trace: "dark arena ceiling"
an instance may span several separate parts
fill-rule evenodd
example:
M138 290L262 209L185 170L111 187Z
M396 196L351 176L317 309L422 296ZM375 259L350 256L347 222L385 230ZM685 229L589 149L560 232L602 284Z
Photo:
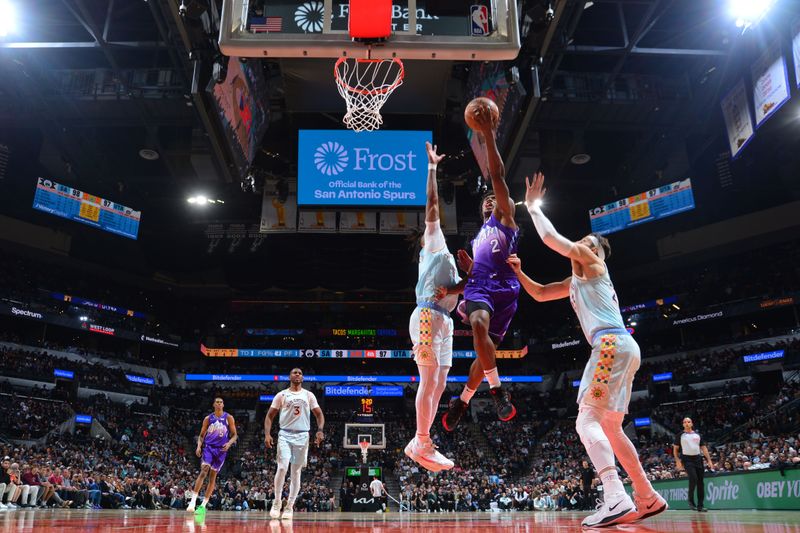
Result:
M304 234L257 236L262 188L276 192L297 179L297 130L340 128L344 105L333 84L330 60L249 60L263 71L268 87L269 124L254 161L257 193L242 191L242 175L233 164L229 144L216 121L207 90L219 57L213 13L220 8L217 0L185 0L186 16L179 14L180 0L40 0L34 9L26 2L18 2L16 28L0 41L0 142L9 149L8 165L0 182L0 215L67 234L70 244L59 252L69 258L180 285L257 293L266 289L352 291L408 291L417 275L406 242L401 236L308 235ZM798 199L800 123L796 83L789 103L763 127L742 157L731 162L719 101L748 70L761 45L777 36L789 43L790 22L800 14L797 1L778 0L768 18L744 32L735 25L722 0L525 0L520 3L523 43L519 57L502 67L516 70L526 94L508 123L509 133L503 151L512 195L521 195L525 176L541 169L549 178L549 213L562 232L574 238L589 232L588 209L680 179L692 177L697 209L676 218L625 231L615 238L617 261L627 269L659 260L656 240L678 232ZM478 169L466 137L462 117L471 63L417 61L408 63L406 83L386 104L384 129L430 129L448 158L443 165L443 186L454 188L460 232L450 246L463 246L476 226ZM127 240L30 209L37 176L45 176L142 211L139 240ZM565 266L535 239L523 239L522 252L547 277L561 274ZM225 201L200 210L186 203L186 197L199 193ZM589 162L578 166L570 161L577 154L589 154ZM524 231L533 231L522 208L518 216ZM156 151L157 160L143 159L141 150Z

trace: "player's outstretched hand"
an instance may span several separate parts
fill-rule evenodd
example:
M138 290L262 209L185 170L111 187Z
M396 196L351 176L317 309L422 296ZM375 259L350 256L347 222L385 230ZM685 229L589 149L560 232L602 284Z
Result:
M448 291L446 287L440 286L435 289L434 298L437 301L443 299L448 293Z
M466 273L469 273L472 267L473 261L472 259L466 251L467 250L459 249L457 253L457 261L459 268Z
M497 127L497 125L494 120L491 112L488 106L480 105L474 109L474 121L481 133L485 136L491 136Z
M266 435L265 440L265 444L267 448L271 449L273 446L273 437L270 435Z
M222 450L226 452L227 452L231 446L231 443L229 442L227 442L223 445Z
M517 275L521 272L522 266L521 260L516 254L512 254L507 258L506 262Z
M537 172L532 179L526 178L526 185L525 204L528 209L530 209L539 202L541 202L546 192L546 188L544 186L544 176L541 172Z
M428 156L429 163L436 165L444 159L445 154L437 154L438 146L436 145L431 146L431 143L426 141L426 148Z
M315 444L319 447L324 439L324 434L321 430L316 432L315 440Z
M196 450L196 455L198 458L201 457L202 453L201 447L197 447Z

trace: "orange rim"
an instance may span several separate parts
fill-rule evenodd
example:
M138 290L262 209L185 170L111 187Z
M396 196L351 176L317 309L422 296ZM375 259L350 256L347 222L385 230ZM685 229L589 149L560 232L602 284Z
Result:
M394 83L385 88L369 90L351 86L340 77L339 72L339 65L353 58L341 57L336 62L334 68L334 76L337 83L349 92L365 95L372 95L385 94L391 92L403 81L404 75L404 67L402 61L398 58L392 58L391 61L399 66L399 72ZM380 63L386 61L385 59L367 59L355 58L356 63Z

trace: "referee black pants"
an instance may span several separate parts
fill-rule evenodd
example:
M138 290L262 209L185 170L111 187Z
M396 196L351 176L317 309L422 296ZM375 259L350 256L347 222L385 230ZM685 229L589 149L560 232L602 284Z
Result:
M697 507L703 507L704 499L704 468L701 456L683 456L683 463L689 479L689 487L688 500L691 506L695 506L694 492L697 491Z

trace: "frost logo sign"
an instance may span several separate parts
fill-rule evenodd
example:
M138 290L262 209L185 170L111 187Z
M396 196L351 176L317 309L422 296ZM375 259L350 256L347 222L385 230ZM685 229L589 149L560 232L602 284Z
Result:
M396 131L356 132L340 130L301 130L299 134L298 165L298 205L326 206L421 207L426 202L425 188L427 177L427 155L424 143L432 138L429 131Z
M344 147L337 142L327 142L318 147L314 155L314 162L318 171L327 176L337 175L343 171L347 166L349 159L348 154Z

